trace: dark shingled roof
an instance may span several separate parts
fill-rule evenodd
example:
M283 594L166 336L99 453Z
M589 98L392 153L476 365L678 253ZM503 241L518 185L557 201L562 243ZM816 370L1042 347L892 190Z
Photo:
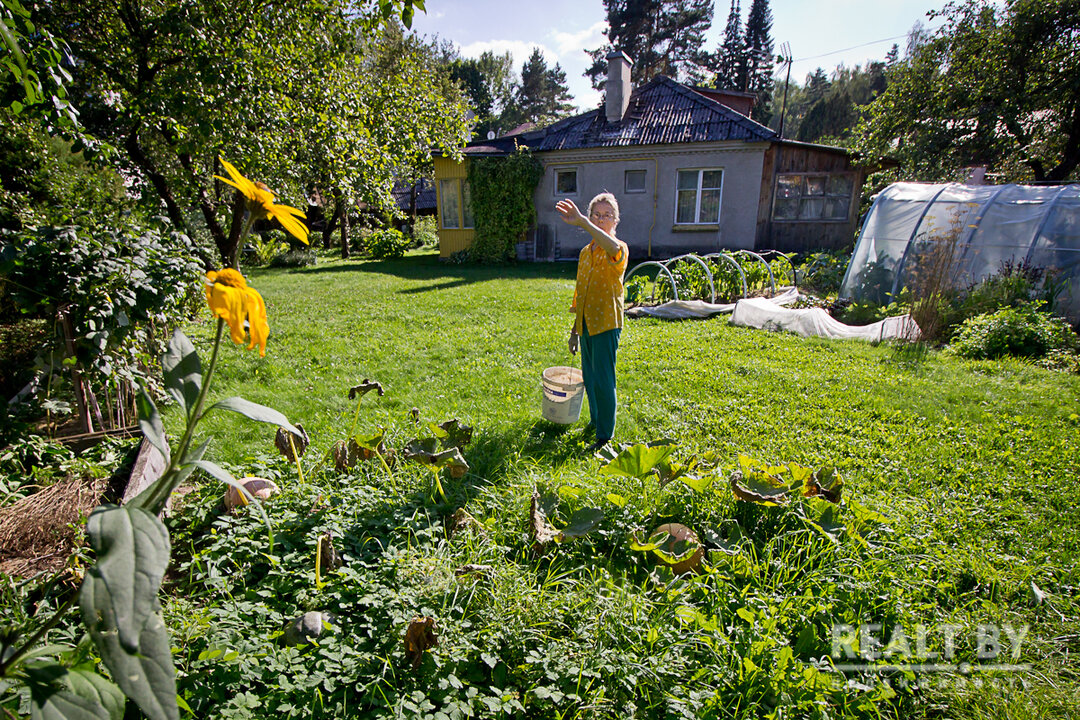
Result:
M417 195L416 200L416 208L418 212L426 210L433 211L436 207L436 193L434 184L431 180L421 179L416 182ZM397 205L402 211L409 212L411 208L411 194L413 186L406 182L397 180L391 191Z
M776 140L777 133L710 98L666 77L659 76L632 92L627 111L620 122L608 123L603 107L561 121L541 130L520 134L516 139L535 152L603 147L621 147L641 145L739 140L749 142ZM466 147L465 153L469 155L501 154L513 150L504 143L514 138L500 138L493 141L479 141Z

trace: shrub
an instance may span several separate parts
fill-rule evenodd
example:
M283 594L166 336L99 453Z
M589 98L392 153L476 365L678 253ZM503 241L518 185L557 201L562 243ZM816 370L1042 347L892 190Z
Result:
M394 229L386 229L373 232L365 239L365 247L370 257L377 259L394 259L403 257L411 242L403 233Z
M800 288L811 291L820 295L829 295L838 293L845 272L850 259L850 253L845 250L835 252L819 252L808 255L796 264L796 272Z
M648 299L647 294L648 290L649 280L645 275L635 275L625 282L625 300L628 305L638 305L643 303Z
M1053 350L1071 350L1079 346L1076 334L1064 319L1052 317L1040 310L1045 304L1039 301L1014 307L1003 308L995 312L976 316L964 321L954 339L952 350L960 356L972 359L994 359L1006 355L1034 358L1041 358Z
M315 264L317 260L316 254L314 248L304 247L293 247L290 249L279 253L272 258L269 263L269 267L280 268L286 268L307 267Z
M418 247L429 248L433 248L438 247L439 238L438 238L436 221L433 216L426 216L418 218L412 229L412 235L413 241Z

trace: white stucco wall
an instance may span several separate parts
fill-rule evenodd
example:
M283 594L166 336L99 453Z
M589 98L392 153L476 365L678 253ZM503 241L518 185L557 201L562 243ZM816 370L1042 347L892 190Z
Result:
M578 193L569 196L584 212L591 198L600 192L611 191L619 201L621 221L616 234L630 246L632 257L668 257L684 252L713 252L719 249L753 248L755 235L764 159L768 143L725 142L706 144L664 145L549 152L538 155L545 168L545 174L534 195L538 225L547 225L558 244L560 259L574 259L589 239L587 233L562 222L553 206L562 196L555 192L556 170L577 170ZM723 170L723 175L719 224L692 228L675 224L677 170L718 168ZM645 193L627 193L624 188L626 170L645 170Z

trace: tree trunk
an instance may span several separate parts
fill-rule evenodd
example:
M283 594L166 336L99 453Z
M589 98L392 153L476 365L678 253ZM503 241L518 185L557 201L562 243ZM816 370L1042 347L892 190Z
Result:
M323 237L324 248L329 249L332 247L332 233L336 230L339 223L344 205L339 195L335 193L334 198L334 209L329 222L325 225Z
M349 218L349 213L347 205L347 201L343 199L341 204L347 206L342 210L341 219L341 257L347 260L350 256L350 242L349 233L350 229Z
M187 172L190 184L196 189L199 205L205 221L225 266L238 268L237 238L233 238L232 233L227 237L217 218L216 211L216 205L208 196L202 182L195 172L190 155L186 153L177 153L178 159ZM237 203L234 203L234 226L235 220Z
M247 207L246 198L240 191L236 191L232 207L232 219L228 238L224 246L218 245L224 267L230 267L239 271L240 238L246 218Z
M186 221L173 195L166 178L162 175L140 145L138 137L138 125L130 131L125 141L125 146L131 158L145 174L165 204L167 213L176 228L182 232L189 233Z

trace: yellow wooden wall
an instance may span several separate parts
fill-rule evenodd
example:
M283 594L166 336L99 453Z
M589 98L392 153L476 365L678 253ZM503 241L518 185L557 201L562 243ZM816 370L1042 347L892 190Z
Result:
M443 157L434 157L434 166L438 207L437 214L440 257L446 258L455 253L470 247L473 241L475 233L475 229L446 229L442 227L442 205L441 190L439 181L444 179L467 178L468 172L468 158L459 163L452 159Z

